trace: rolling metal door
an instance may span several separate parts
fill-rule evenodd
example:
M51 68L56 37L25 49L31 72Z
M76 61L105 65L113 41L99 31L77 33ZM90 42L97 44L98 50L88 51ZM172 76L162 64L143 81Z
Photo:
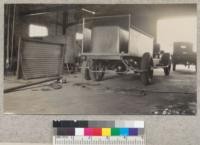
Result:
M43 77L56 76L60 75L62 73L63 63L64 48L62 44L45 42L32 40L23 40L22 42L22 46L20 52L20 62L22 74L22 77L25 79L39 78Z

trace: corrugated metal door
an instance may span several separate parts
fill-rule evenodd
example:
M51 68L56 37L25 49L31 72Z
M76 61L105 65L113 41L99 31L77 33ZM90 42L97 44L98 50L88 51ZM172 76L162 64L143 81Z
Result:
M21 54L21 59L20 61L22 73L22 77L25 79L39 78L42 77L56 76L60 75L62 72L63 64L64 48L62 44L45 42L32 40L24 40L22 41Z

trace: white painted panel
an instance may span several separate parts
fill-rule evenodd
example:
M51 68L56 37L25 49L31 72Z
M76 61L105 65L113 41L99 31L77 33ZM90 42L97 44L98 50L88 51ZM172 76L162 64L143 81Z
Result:
M149 52L152 56L153 50L153 38L149 37L150 36L145 35L142 33L131 28L130 30L130 34L129 49L129 54L139 57L143 57L142 56L145 52Z
M94 27L92 30L92 52L95 53L115 53L113 54L119 53L119 27L113 26L103 26L99 27Z

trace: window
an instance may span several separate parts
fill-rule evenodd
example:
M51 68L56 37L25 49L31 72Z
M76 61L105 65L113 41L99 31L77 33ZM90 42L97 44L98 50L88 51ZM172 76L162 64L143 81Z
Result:
M29 37L43 37L48 36L48 31L47 27L38 25L30 24L29 27Z
M82 40L83 38L83 34L81 33L76 33L76 40Z

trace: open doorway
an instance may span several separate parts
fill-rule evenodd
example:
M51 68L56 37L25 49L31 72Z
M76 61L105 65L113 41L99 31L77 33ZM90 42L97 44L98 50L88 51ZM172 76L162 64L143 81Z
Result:
M157 21L157 43L161 44L160 45L161 50L173 52L173 43L176 42L181 42L185 41L189 42L193 44L193 50L196 51L197 49L196 43L197 41L197 18L194 16L190 16L186 17L178 17L161 19Z

